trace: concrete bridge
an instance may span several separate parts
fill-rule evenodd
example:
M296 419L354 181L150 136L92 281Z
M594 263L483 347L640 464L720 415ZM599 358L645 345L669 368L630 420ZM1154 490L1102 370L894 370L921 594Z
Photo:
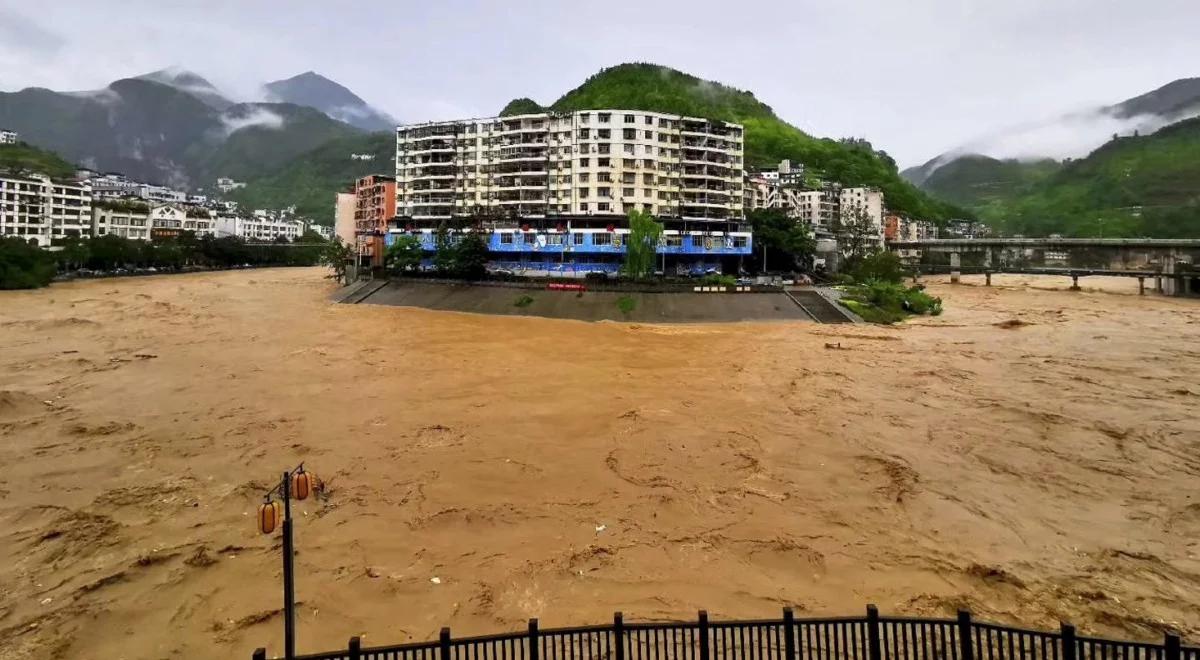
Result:
M1146 278L1155 279L1155 289L1167 295L1200 295L1200 239L1052 238L961 238L888 242L887 247L900 255L905 263L922 272L949 272L954 283L962 272L984 273L990 279L990 273L1058 274L1072 277L1077 288L1079 277L1099 275L1137 277L1144 293Z

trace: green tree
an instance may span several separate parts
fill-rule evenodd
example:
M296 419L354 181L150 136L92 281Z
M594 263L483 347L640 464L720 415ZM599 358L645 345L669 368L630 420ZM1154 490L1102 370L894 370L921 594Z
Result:
M57 253L59 263L62 270L75 270L83 267L90 255L87 239L71 238L64 242L62 250Z
M757 247L755 257L762 260L758 267L763 270L769 268L788 270L793 269L808 270L816 247L816 242L807 226L793 218L788 217L784 211L779 209L754 209L749 215Z
M36 245L16 237L0 238L0 289L18 289L37 288L48 285L55 275L55 261L52 255Z
M867 256L881 249L879 229L874 220L866 209L857 206L839 214L836 226L836 232L839 243L839 248L846 261L846 269L853 270Z
M487 272L486 268L489 256L488 247L482 231L477 229L463 234L455 247L455 271L458 276L470 280L476 280L484 278Z
M405 234L398 236L394 242L387 248L385 255L385 266L390 272L398 274L419 268L423 254L423 250L420 239L415 236Z
M336 238L327 243L320 256L320 261L331 268L331 273L327 277L345 282L347 266L355 259L355 247Z
M435 251L433 259L434 268L438 273L449 276L454 276L457 269L457 253L454 238L444 220L437 228L435 232Z
M631 210L628 215L630 230L626 241L624 262L621 267L622 274L633 279L644 279L654 272L657 247L663 232L663 225L655 220L648 212Z

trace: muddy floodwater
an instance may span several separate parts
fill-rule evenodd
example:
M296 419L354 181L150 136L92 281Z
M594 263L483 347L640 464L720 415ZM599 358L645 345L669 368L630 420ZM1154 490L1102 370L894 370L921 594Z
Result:
M1066 619L1093 633L1158 641L1169 626L1200 642L1200 301L1136 296L1136 280L1083 280L1084 292L1066 292L1070 280L995 278L999 286L931 284L947 313L891 328L793 322L654 325L487 316L397 307L330 304L332 285L320 269L281 269L86 281L0 295L0 658L237 658L260 646L282 653L280 539L255 533L255 509L279 472L302 460L328 482L327 498L296 505L298 636L301 653L340 648L355 634L368 646L432 638L447 624L456 635L515 630L533 616L545 627L604 622L618 609L630 620L693 618L702 607L714 618L774 617L788 604L800 615L859 614L869 601L886 613L947 615L965 606L984 619L1044 628Z

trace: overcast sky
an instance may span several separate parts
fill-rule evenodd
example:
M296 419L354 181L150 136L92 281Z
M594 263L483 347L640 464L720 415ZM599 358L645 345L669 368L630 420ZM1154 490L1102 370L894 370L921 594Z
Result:
M114 80L177 64L198 72L238 100L253 98L260 83L315 69L405 122L495 114L511 97L528 96L547 104L602 67L629 61L651 61L754 92L784 119L817 136L863 136L909 166L1005 127L1036 121L1142 93L1177 78L1200 76L1200 0L789 0L768 2L615 0L405 1L340 3L317 0L123 0L119 2L0 0L0 91L39 86L58 90L97 89Z

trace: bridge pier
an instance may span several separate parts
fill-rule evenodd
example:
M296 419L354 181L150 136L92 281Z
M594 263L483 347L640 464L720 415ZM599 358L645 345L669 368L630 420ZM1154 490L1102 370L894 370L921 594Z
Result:
M985 286L991 287L991 278L992 274L990 271L986 271L988 272L985 272Z
M1073 283L1069 290L1073 291L1079 291L1081 290L1078 284L1079 276L1080 275L1074 274L1071 275Z
M950 277L951 284L959 284L961 275L960 269L961 267L961 256L959 252L955 251L950 253L949 257L951 270Z
M1138 277L1139 295L1145 295L1145 277Z

